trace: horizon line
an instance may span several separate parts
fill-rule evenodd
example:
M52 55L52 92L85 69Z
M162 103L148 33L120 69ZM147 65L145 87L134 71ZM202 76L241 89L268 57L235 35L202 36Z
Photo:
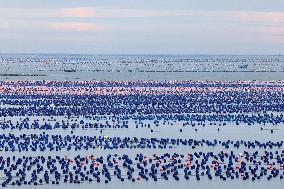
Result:
M128 53L130 54L124 53L66 53L61 52L57 53L35 53L7 52L0 52L0 55L69 55L74 56L78 55L93 56L105 56L103 55L112 56L283 56L284 54L280 53L276 54L264 54L266 53L259 54L255 53L247 54L238 53L234 54L223 53L225 54L219 53L192 53L194 54L186 53Z

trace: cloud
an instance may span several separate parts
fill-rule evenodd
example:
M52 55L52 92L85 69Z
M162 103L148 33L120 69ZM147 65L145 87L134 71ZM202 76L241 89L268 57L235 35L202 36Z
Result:
M119 8L114 9L98 7L82 7L80 8L69 8L57 10L56 15L60 17L86 18L140 18L163 17L187 17L193 19L211 20L222 21L227 20L225 21L240 22L250 22L273 23L284 23L284 12L269 12L247 11L204 11L182 10L156 10L134 9L117 9Z
M58 11L57 15L61 17L77 17L88 18L92 17L101 18L135 18L156 17L171 16L188 15L192 15L191 12L187 11L181 11L157 10L153 10L133 9L125 9L101 8L95 7L97 8L91 7L82 7L80 8L70 8L62 9L58 10Z
M20 19L27 18L32 19L45 18L58 17L58 10L56 9L37 9L19 8L0 8L0 18L5 19L3 18L12 19Z
M36 20L22 19L10 19L0 18L0 30L1 28L2 32L4 31L22 31L31 30L46 29L45 22L40 21Z
M284 24L284 12L263 12L245 11L236 11L238 12L233 12L233 18L235 15L235 20L241 21L245 21L262 22L280 22Z
M97 7L81 7L77 8L49 9L0 8L0 28L2 32L15 32L20 34L27 32L33 33L37 32L47 36L49 31L52 35L66 34L66 31L75 31L74 37L77 37L80 32L85 36L85 32L93 32L97 35L106 36L111 39L133 38L154 39L158 38L162 40L167 38L176 39L219 39L223 36L231 37L231 41L237 40L240 41L251 41L262 40L283 41L283 37L279 35L284 33L284 12L268 12L246 11L207 11L150 9L125 9ZM145 18L140 23L137 18ZM135 18L128 21L127 18Z
M116 8L94 7L79 7L77 8L45 9L36 9L14 8L0 8L0 18L12 18L21 19L25 18L34 19L67 19L78 18L82 19L91 18L114 18L112 19L121 18L146 18L169 17L185 17L191 19L197 19L203 21L217 21L246 22L273 23L279 23L284 24L284 12L271 12L249 11L205 11L185 10L151 9L126 9Z
M52 30L57 30L62 31L60 30L67 31L96 31L98 28L96 24L95 23L77 22L52 22L48 24L48 28Z
M57 15L63 17L92 17L96 14L93 13L95 12L93 8L85 7L87 8L82 7L80 8L70 8L57 10Z

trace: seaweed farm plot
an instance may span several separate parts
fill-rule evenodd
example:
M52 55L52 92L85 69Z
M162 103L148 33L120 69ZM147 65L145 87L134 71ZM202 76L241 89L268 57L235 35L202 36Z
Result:
M239 186L263 188L270 186L278 187L283 185L284 167L283 131L284 119L284 81L257 81L252 81L0 81L0 183L2 187L55 187L72 187L81 184L83 188L130 187L143 188L151 186L157 188L173 187L177 185L206 186L212 185L219 188L228 188L232 182Z

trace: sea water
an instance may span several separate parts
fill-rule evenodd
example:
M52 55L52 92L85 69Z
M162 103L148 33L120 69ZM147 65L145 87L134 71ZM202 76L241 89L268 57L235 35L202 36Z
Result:
M161 81L168 80L284 80L284 56L262 56L252 55L254 56L212 55L43 55L39 54L27 55L0 55L0 80L157 80ZM133 122L129 129L104 129L102 134L107 136L152 137L157 137L205 139L212 139L217 138L221 140L257 140L264 141L273 140L278 141L283 140L283 128L279 126L277 131L273 135L268 131L260 131L260 127L244 125L238 126L230 124L225 127L221 127L219 132L212 126L198 127L198 132L193 131L196 128L188 127L182 127L180 122L176 122L172 127L170 123L159 127L153 128L154 132L150 132L149 129L135 128ZM254 182L250 181L244 181L239 179L223 181L214 177L211 181L203 177L199 182L193 178L188 181L184 179L176 182L173 178L168 181L160 180L158 182L142 180L134 183L127 181L123 183L114 178L109 184L101 183L89 183L85 182L78 185L61 183L57 185L21 186L21 188L43 188L48 189L54 188L63 189L67 187L71 189L80 188L88 189L99 188L105 189L110 188L123 189L130 188L145 189L143 188L156 189L187 188L214 188L218 189L251 188L259 189L274 188L282 188L284 184L284 180L276 179L269 181L262 179ZM89 155L93 154L97 156L113 153L121 154L125 153L133 156L137 153L162 153L166 152L189 153L200 150L204 151L213 150L202 147L192 150L182 146L177 148L164 150L158 149L147 149L143 150L139 149L120 149L112 151L108 150L98 149L86 151L76 151L44 152L44 154L37 152L0 152L1 156L22 155L60 155L64 156ZM90 129L87 131L78 129L73 132L77 135L102 135L98 129ZM40 131L32 130L12 131L6 130L0 132L17 134L22 133L40 133ZM70 134L71 130L63 130L59 129L46 132L65 134ZM20 117L14 117L10 119L16 121ZM217 146L213 151L223 149ZM178 132L181 127L183 129L183 133ZM60 117L56 120L65 119L64 117ZM41 119L44 117L37 117L33 119ZM9 186L9 188L17 188L15 187Z

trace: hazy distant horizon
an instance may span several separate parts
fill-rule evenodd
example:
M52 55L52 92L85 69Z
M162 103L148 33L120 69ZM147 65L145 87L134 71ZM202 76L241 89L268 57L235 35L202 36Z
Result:
M185 53L181 54L160 54L142 53L131 54L131 53L126 54L112 53L71 53L61 53L63 52L55 53L14 53L1 53L0 51L0 56L3 55L64 55L77 56L81 55L86 56L284 56L284 54L280 53L276 54L183 54Z

